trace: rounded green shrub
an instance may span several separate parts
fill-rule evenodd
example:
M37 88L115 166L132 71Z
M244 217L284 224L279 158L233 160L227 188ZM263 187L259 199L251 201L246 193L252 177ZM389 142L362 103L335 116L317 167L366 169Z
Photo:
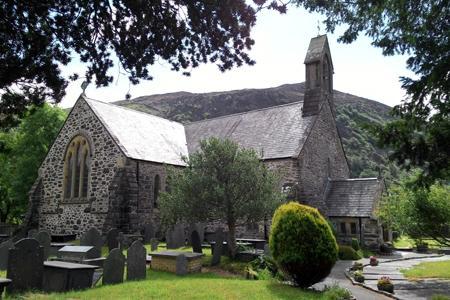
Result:
M357 239L356 238L352 238L351 241L351 245L354 250L357 251L360 249L359 243Z
M271 251L273 256L277 261L280 267L292 280L295 285L304 288L312 285L323 280L328 276L338 257L338 246L329 226L326 221L319 213L317 209L299 204L295 202L280 206L275 213L273 218L270 238L269 242Z
M358 254L359 253L352 248L353 247L343 245L339 245L339 259L342 260L357 260L363 258Z

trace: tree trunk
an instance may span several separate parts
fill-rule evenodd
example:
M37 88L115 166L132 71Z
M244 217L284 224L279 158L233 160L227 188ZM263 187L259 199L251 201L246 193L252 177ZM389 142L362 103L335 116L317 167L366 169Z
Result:
M230 249L232 258L235 258L236 254L237 246L235 232L235 223L228 223L229 232L228 232L231 245Z

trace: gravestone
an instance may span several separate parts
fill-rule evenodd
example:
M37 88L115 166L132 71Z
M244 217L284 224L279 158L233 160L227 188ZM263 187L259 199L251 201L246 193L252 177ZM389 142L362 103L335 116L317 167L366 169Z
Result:
M0 270L7 270L8 260L9 255L9 251L10 249L15 247L15 245L14 243L10 241L7 241L0 244Z
M186 240L184 228L184 224L181 222L177 224L174 229L174 244L175 248L179 248L185 246L186 242Z
M52 232L50 230L46 229L39 229L38 232L43 232L41 231L47 232L50 237L52 237Z
M112 228L114 229L110 229L107 234L107 242L109 250L109 252L113 249L118 248L118 242L117 238L119 235L119 230L116 228Z
M151 251L156 251L158 248L158 239L156 238L152 238L150 242L151 244Z
M188 261L185 255L183 254L179 254L176 259L175 265L176 267L176 275L179 276L186 276L188 273Z
M127 251L127 281L145 279L146 277L146 250L140 241L135 241Z
M44 247L44 260L47 260L49 256L50 252L51 241L51 237L48 232L49 231L44 230L39 230L34 238Z
M197 230L193 230L191 234L191 238L193 250L194 253L203 253L202 250L202 248L200 238L198 233Z
M31 229L28 233L28 238L34 238L36 235L38 231L36 230L38 229Z
M6 289L8 293L12 293L15 291L30 289L42 290L42 283L44 260L44 249L37 240L28 238L18 241L15 245L15 247L9 250L7 273L6 277L12 280L11 284Z
M191 240L192 233L195 229L196 231L196 224L193 222L192 221L189 225L187 235L187 244L188 246L192 246L192 238Z
M104 262L103 271L103 275L102 284L115 284L123 282L124 272L125 257L120 249L114 248L108 255Z
M144 242L145 244L150 243L151 239L155 237L155 230L153 225L151 224L146 225L146 226L144 230Z
M166 232L166 243L167 249L176 249L185 246L185 240L184 227L183 223L180 222L175 225L173 229L169 228Z
M269 244L265 244L264 249L264 255L268 257L272 257L271 255L270 248Z
M118 241L118 246L117 248L121 250L122 251L123 251L125 240L125 236L124 238L123 232L120 232L118 237L116 237L117 243Z
M92 227L80 237L80 246L93 246L101 251L102 247L102 238L100 233L96 228Z
M215 242L213 258L212 259L212 265L214 266L220 263L221 256L223 247L223 232L222 228L218 228L216 232Z
M196 225L196 229L199 235L201 243L203 243L205 239L205 224L203 223L197 223Z

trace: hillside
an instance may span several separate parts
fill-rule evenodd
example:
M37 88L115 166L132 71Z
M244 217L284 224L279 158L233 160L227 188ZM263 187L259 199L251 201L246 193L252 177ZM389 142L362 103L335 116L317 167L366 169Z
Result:
M304 100L304 83L298 84L288 84L273 88L261 89L249 89L233 91L198 94L182 92L159 95L144 96L135 99L115 102L115 104L156 115L179 122L185 123L263 108ZM382 167L383 175L389 182L400 175L400 171L396 166L389 164L386 159L386 151L376 148L374 138L357 126L358 120L385 124L383 123L393 120L389 114L390 107L375 101L370 100L334 90L334 97L336 108L338 126L350 166L353 178L378 176L378 166Z

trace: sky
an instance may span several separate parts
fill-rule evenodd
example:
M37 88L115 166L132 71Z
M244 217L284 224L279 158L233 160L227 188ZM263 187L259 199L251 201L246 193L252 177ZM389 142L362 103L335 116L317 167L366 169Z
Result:
M319 32L317 27L320 20L320 34L325 34L325 26L321 22L326 18L319 14L305 12L304 8L289 7L287 14L282 15L274 11L263 11L259 13L256 24L252 31L252 35L256 43L248 55L257 62L255 66L242 66L223 73L213 64L204 65L192 70L190 77L183 76L180 72L170 71L170 65L157 64L150 68L150 74L155 78L151 81L142 81L139 85L130 87L127 76L122 74L117 80L118 68L113 68L110 72L115 78L113 83L105 88L96 88L94 84L89 85L85 92L88 97L105 102L124 100L127 92L134 98L142 96L178 92L204 93L248 89L255 89L276 87L285 84L299 83L305 81L305 72L304 61L311 38L316 37ZM340 27L332 34L327 33L329 42L334 70L333 84L335 90L374 100L392 106L400 103L404 96L399 80L399 76L413 76L412 72L406 69L406 56L383 56L381 49L371 46L371 39L360 35L357 40L351 44L337 43L338 35L344 31L345 27ZM59 106L63 108L72 107L82 91L81 87L82 79L69 84L66 96ZM85 67L76 61L63 68L63 72L67 75L74 73L84 74Z

